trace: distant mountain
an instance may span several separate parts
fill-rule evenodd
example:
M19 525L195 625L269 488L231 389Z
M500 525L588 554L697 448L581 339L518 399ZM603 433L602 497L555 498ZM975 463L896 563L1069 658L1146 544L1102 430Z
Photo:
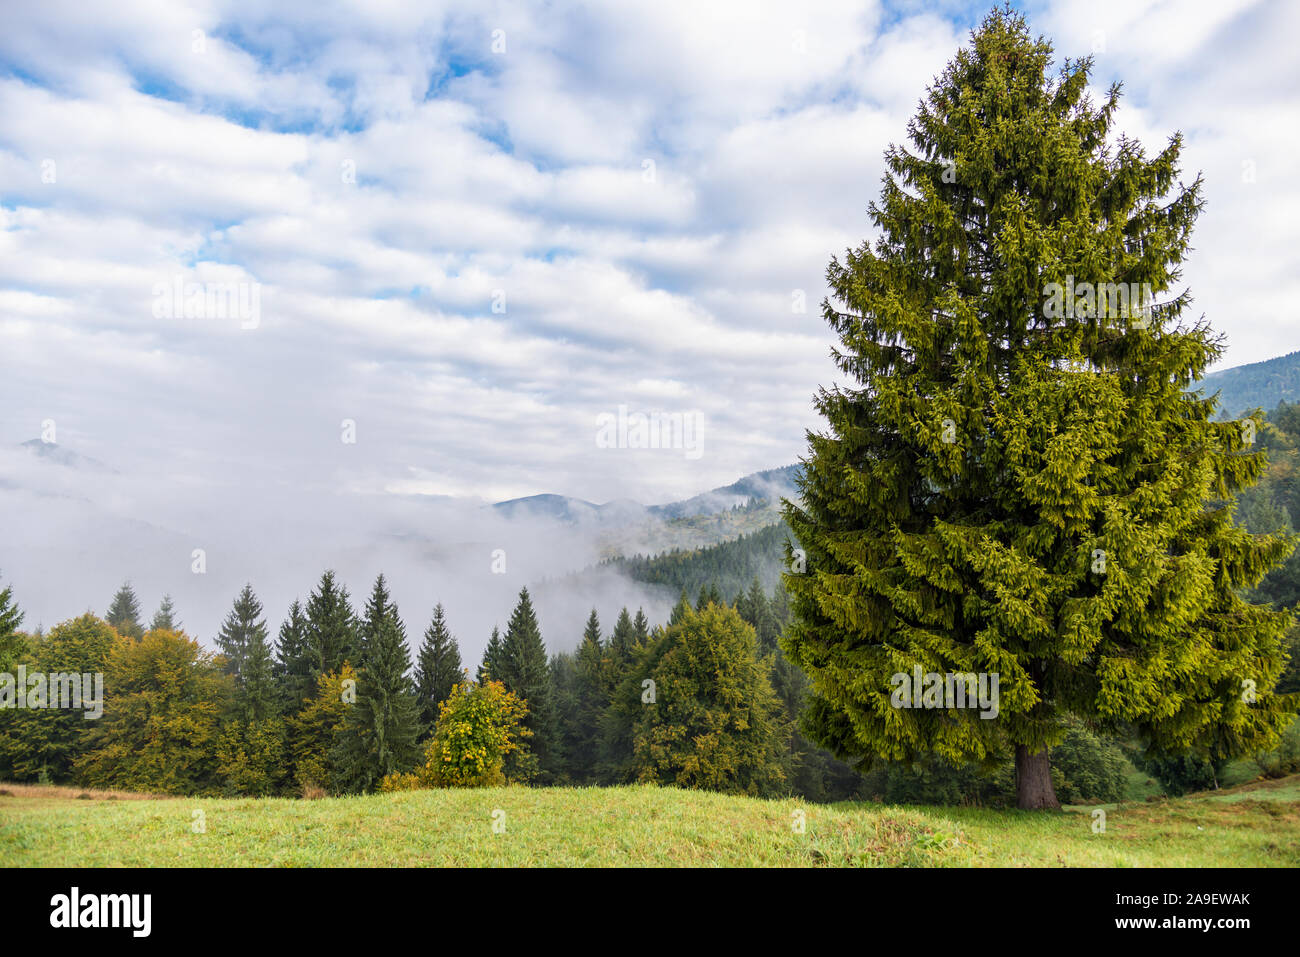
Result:
M630 500L622 499L600 504L558 494L541 494L498 502L490 507L508 518L537 517L573 523L593 521L603 524L622 525L650 520L670 520L709 515L762 501L776 507L781 497L795 494L794 480L800 467L795 465L748 474L735 482L683 500L660 505L646 506Z
M548 493L513 499L495 503L491 507L506 518L513 519L523 517L540 517L574 523L599 517L601 507L588 501L561 495Z
M38 438L21 442L21 447L52 463L80 470L112 473L117 474L115 470L95 459L81 455L53 442L46 442Z
M1266 412L1274 410L1280 401L1295 402L1300 400L1300 350L1282 356L1209 374L1198 384L1207 396L1220 392L1220 419L1236 418L1258 406Z
M790 465L779 468L752 473L727 486L721 487L681 501L650 507L649 512L661 518L683 518L688 516L709 514L758 501L766 501L776 506L782 497L795 495L795 480L802 466Z

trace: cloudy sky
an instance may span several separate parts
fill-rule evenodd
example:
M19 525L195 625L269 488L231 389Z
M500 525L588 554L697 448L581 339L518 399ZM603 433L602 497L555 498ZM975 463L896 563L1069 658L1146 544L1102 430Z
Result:
M232 491L403 493L500 498L552 491L594 500L668 501L797 459L816 386L832 379L828 334L818 315L828 257L869 236L865 207L878 193L884 147L899 140L921 93L987 10L986 4L896 2L416 3L394 0L257 4L231 0L7 3L0 45L0 446L11 448L54 423L59 444L195 503ZM1229 338L1224 366L1262 360L1300 345L1294 223L1300 220L1298 66L1291 47L1300 30L1300 5L1284 0L1026 2L1031 28L1053 38L1059 54L1097 56L1096 85L1126 81L1120 127L1158 149L1175 129L1187 134L1186 170L1205 172L1207 204L1184 276L1204 314ZM598 449L597 418L620 408L692 415L703 425L700 452ZM257 288L257 320L158 315L177 281ZM355 442L342 441L343 420L355 423Z
M882 149L900 138L919 94L985 12L985 4L684 2L503 4L389 2L262 4L120 0L106 5L50 2L9 7L0 36L0 338L4 345L5 443L33 438L53 418L61 444L126 469L164 471L195 482L217 468L284 479L493 498L553 491L595 499L666 500L795 460L816 384L831 378L827 334L817 314L828 257L867 236L866 205L878 193ZM1079 2L1025 5L1033 26L1071 56L1096 51L1098 85L1122 76L1128 94L1120 125L1158 148L1174 129L1188 134L1187 169L1205 171L1208 203L1186 275L1200 307L1229 338L1228 365L1264 359L1297 345L1294 224L1300 211L1297 62L1288 46L1300 30L1300 10L1291 2ZM706 425L702 453L595 454L595 419L618 408L697 413ZM155 317L156 287L180 275L186 281L259 283L260 323ZM355 445L340 442L342 419L358 423ZM794 311L795 290L805 290L808 312Z

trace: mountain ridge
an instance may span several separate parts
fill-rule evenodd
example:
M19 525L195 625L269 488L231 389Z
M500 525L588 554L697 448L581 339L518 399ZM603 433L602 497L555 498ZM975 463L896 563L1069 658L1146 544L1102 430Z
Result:
M1220 399L1219 419L1235 418L1258 407L1267 412L1273 411L1281 401L1293 402L1300 401L1300 350L1257 362L1235 367L1208 374L1198 384L1207 395L1217 391Z

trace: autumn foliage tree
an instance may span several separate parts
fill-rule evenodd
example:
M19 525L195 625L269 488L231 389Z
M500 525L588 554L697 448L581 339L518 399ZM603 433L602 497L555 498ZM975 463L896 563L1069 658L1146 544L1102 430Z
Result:
M76 762L77 779L92 787L178 794L210 793L214 786L221 718L229 704L234 689L219 660L182 632L158 630L146 633L139 641L121 640L114 643L105 666L105 714L87 731L86 751Z
M336 672L328 672L318 675L316 693L295 716L288 720L290 749L293 758L292 779L300 793L328 792L335 787L335 769L331 759L342 734L348 709L356 704L356 673L350 664L345 664Z
M12 709L0 708L0 765L17 780L65 780L71 776L75 762L86 751L88 734L103 718L87 720L85 710L61 708ZM15 646L10 668L23 664L29 672L89 675L104 674L114 650L127 643L104 621L89 613L59 624L43 635L29 637L21 651ZM91 690L83 689L83 699Z
M450 697L439 705L439 715L434 734L426 747L424 764L413 773L387 775L380 784L385 791L441 787L485 787L506 784L505 763L507 756L519 750L531 732L526 726L527 708L523 701L497 681L475 682L466 677L464 683L453 686Z

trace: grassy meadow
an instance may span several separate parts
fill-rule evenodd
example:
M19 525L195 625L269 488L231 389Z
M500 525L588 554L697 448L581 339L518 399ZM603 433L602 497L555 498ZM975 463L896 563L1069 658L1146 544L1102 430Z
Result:
M0 784L0 866L147 866L551 866L754 867L873 866L1300 867L1300 775L1176 799L1161 799L1105 806L1105 833L1094 833L1094 807L1072 807L1058 813L952 807L897 807L860 803L823 806L655 787L445 790L305 800L156 798L64 788Z

